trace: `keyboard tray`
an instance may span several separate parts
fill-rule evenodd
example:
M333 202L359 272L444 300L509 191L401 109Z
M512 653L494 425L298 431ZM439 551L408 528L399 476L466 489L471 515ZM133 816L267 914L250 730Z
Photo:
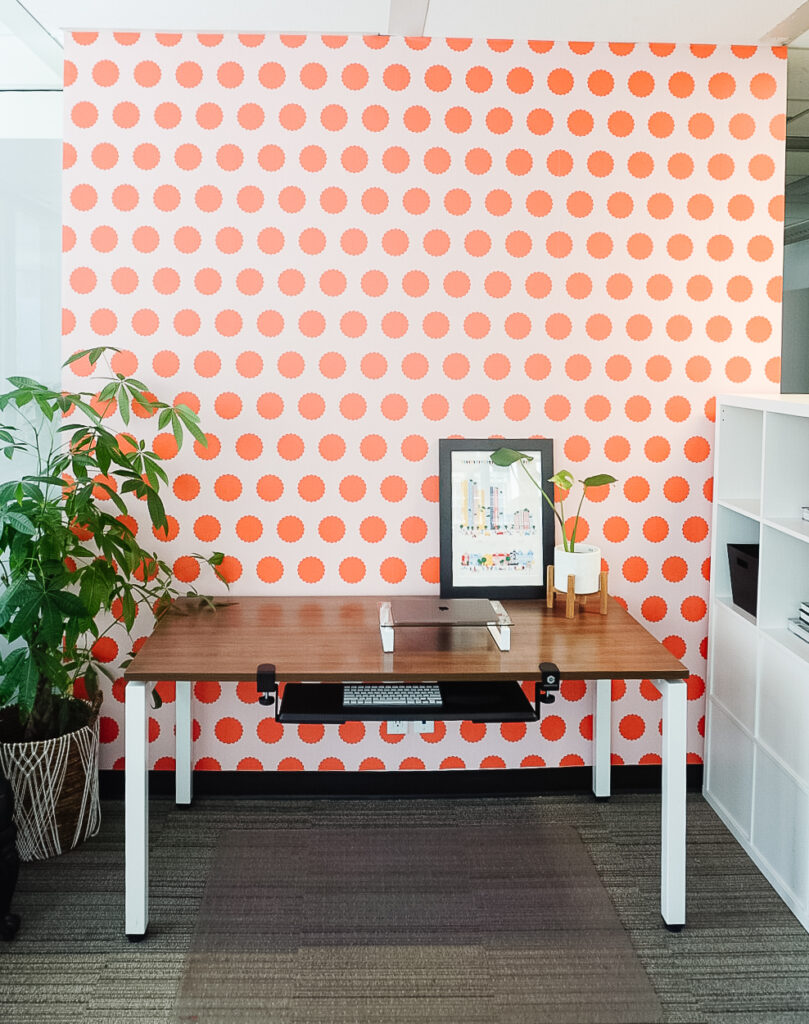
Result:
M286 683L277 718L280 723L314 722L323 723L340 723L346 721L423 720L469 720L477 722L537 721L536 712L517 681L495 681L469 682L439 682L442 696L442 707L386 706L342 707L342 684L324 683Z

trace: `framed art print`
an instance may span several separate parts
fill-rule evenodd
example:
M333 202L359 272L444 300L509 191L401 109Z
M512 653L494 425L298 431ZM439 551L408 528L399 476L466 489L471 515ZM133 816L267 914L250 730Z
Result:
M491 454L500 448L511 448L531 456L529 470L553 502L553 448L551 439L440 439L439 449L440 557L440 592L442 597L543 598L546 591L546 568L553 560L554 518L552 509L518 462L503 468L492 463Z

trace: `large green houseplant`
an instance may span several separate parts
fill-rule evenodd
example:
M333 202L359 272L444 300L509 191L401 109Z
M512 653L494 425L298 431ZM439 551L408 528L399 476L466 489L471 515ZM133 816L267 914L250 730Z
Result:
M153 529L167 531L169 525L159 489L169 481L158 454L128 429L134 405L140 423L155 422L158 430L171 429L179 449L187 435L206 445L196 414L185 405L172 406L155 398L141 381L110 370L98 392L60 392L27 377L10 377L10 389L0 395L0 447L7 458L28 468L0 487L0 759L21 744L41 744L87 727L99 707L99 673L110 673L99 656L105 635L122 627L130 633L141 605L147 603L158 617L168 609L177 593L170 565L139 541L129 503L141 501ZM74 354L65 365L84 358L97 365L113 348L99 347ZM217 574L224 555L217 552L197 559L210 565ZM106 424L115 413L126 427L120 433ZM88 695L90 701L76 699L75 692ZM2 767L13 776L14 764Z

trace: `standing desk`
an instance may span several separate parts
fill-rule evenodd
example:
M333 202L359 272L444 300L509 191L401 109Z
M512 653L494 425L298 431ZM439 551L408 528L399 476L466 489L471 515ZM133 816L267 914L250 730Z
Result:
M662 695L661 913L668 928L678 929L685 923L686 667L611 598L606 615L584 609L571 619L540 601L504 601L504 606L512 621L510 650L501 652L484 627L430 627L398 630L394 653L382 652L377 605L388 598L343 596L337 597L238 597L213 612L186 598L163 618L125 671L125 932L132 941L144 937L148 924L148 819L147 724L150 689L157 680L175 680L176 803L189 805L192 797L192 681L239 681L255 679L258 664L273 662L278 681L337 683L348 681L467 681L537 679L539 662L555 662L562 678L594 680L593 790L596 797L610 796L611 679L649 679Z

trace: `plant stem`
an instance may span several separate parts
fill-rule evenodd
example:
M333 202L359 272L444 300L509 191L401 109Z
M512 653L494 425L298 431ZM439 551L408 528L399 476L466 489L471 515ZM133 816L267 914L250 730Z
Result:
M519 459L520 463L528 477L541 494L550 507L553 513L558 520L560 524L562 532L562 540L564 549L569 551L565 530L565 523L563 517L556 508L554 503L549 497L541 485L529 471L525 459ZM560 507L563 513L563 502L560 502Z

